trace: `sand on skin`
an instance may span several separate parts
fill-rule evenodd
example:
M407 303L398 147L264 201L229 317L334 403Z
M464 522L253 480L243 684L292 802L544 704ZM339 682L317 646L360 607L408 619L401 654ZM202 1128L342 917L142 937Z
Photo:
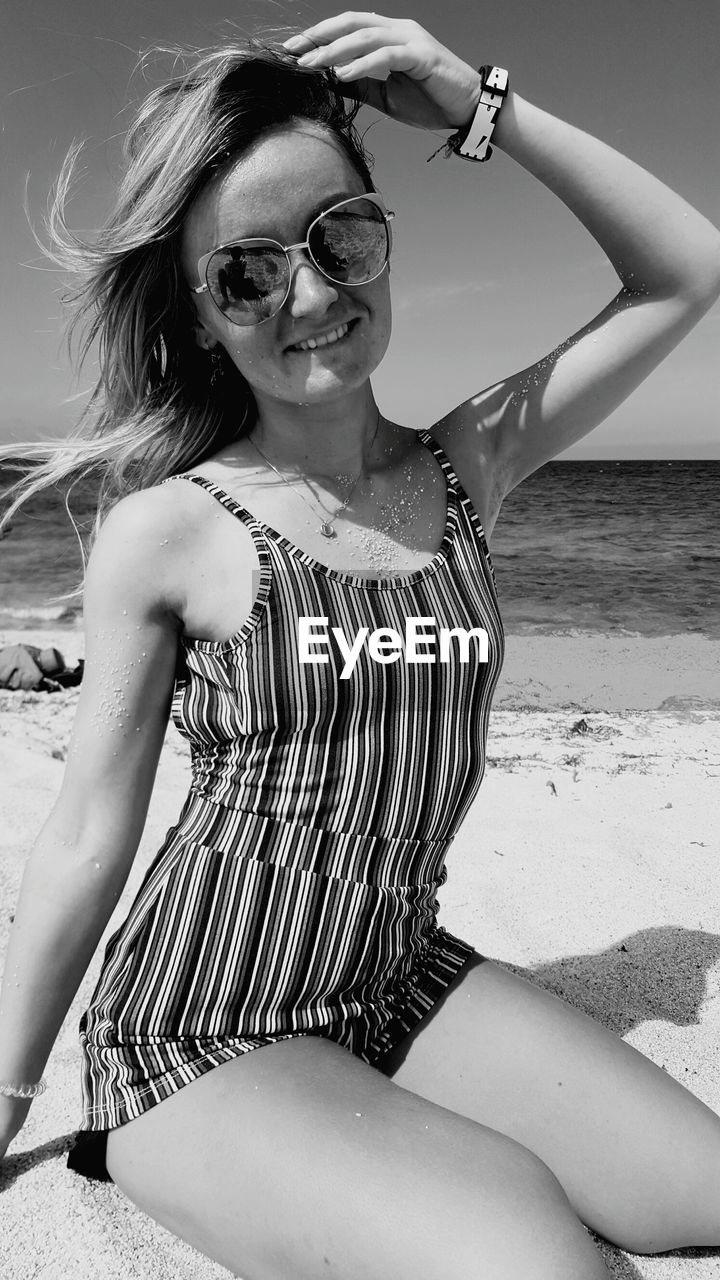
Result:
M654 638L571 635L511 637L491 723L487 777L448 858L449 879L441 894L441 922L491 956L564 996L617 1032L720 1112L720 883L717 874L720 759L720 644L699 635ZM90 1280L211 1280L230 1275L147 1219L111 1185L90 1183L64 1167L70 1136L80 1121L78 1018L93 987L103 948L102 942L61 1031L47 1067L50 1090L36 1102L0 1173L0 1269L6 1280ZM9 920L27 854L57 795L78 689L52 695L0 692L0 766L4 783L0 803L0 952L4 956ZM128 885L104 937L116 927L185 795L189 777L187 749L173 727L168 728L148 821ZM627 1280L720 1280L720 1246L653 1257L633 1257L600 1242L611 1276ZM0 632L0 646L20 640L59 647L70 664L82 655L82 632Z

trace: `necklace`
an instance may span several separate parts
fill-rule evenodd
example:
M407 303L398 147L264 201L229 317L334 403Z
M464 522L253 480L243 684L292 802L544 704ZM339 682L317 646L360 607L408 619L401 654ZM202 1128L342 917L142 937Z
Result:
M362 475L362 466L345 499L332 516L328 519L321 520L320 531L323 536L329 539L336 538L337 534L333 526L338 517L348 506ZM292 488L291 482L285 476L268 458L252 438L247 436L250 443L267 464L279 477L285 483ZM304 497L300 492L295 495L301 499L317 519L317 512ZM377 409L377 421L375 429L370 445L371 450L380 426L380 413ZM301 477L312 493L312 490L306 476Z

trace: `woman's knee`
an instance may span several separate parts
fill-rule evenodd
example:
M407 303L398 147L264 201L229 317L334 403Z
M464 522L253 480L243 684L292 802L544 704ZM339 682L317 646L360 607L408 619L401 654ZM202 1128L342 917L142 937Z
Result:
M448 1280L472 1279L486 1280L489 1275L503 1276L503 1280L608 1280L608 1273L602 1258L589 1232L577 1216L563 1188L549 1167L528 1150L521 1148L519 1153L514 1150L512 1162L506 1167L501 1163L497 1171L502 1179L496 1204L489 1206L490 1213L483 1213L470 1230L471 1245L475 1259L474 1265L448 1272ZM489 1265L488 1242L492 1244L494 1269ZM512 1177L512 1188L505 1179L508 1172Z

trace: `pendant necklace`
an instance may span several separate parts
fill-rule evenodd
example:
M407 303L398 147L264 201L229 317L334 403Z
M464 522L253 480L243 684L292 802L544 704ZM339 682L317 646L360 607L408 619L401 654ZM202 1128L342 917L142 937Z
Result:
M331 539L336 538L337 534L333 526L336 520L349 504L362 475L362 467L351 487L346 498L329 519L321 520L319 532L326 538ZM247 440L266 463L288 487L294 488L291 483L266 456L252 438L248 435ZM377 409L377 424L369 447L371 450L379 430L380 420L380 413ZM302 494L293 490L296 494L313 513L314 517L317 518L317 512L303 496ZM303 480L312 493L313 492L306 476L302 475Z

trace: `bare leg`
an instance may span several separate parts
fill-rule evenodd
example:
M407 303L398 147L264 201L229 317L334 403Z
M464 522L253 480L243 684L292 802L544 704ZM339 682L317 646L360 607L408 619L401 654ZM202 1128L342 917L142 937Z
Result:
M213 1070L108 1136L108 1168L119 1187L150 1216L246 1280L488 1280L607 1280L607 1270L590 1236L575 1216L560 1185L543 1163L514 1140L408 1092L331 1041L309 1036L265 1046Z
M581 1220L610 1241L635 1253L650 1253L694 1245L720 1246L720 1118L655 1064L611 1032L564 1001L487 960L464 969L432 1012L381 1066L395 1083L508 1135L536 1153L555 1173Z

